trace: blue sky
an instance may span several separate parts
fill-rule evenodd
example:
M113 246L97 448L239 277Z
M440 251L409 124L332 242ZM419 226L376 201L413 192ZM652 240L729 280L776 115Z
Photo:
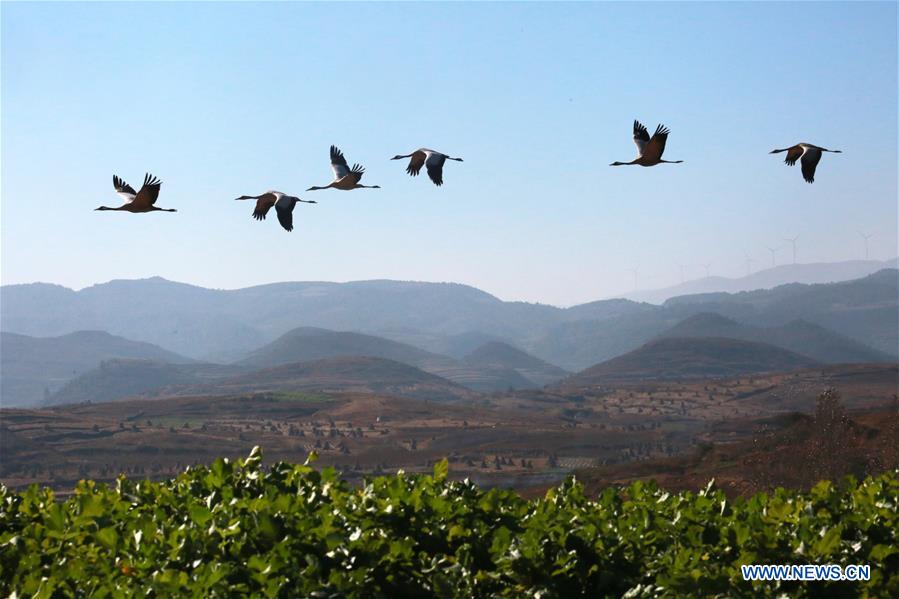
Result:
M790 260L783 238L799 234L800 262L846 260L864 255L858 229L869 233L872 258L893 258L897 250L897 4L889 3L300 4L272 3L2 3L2 168L0 216L2 283L45 281L78 288L115 278L163 277L207 286L231 288L282 280L410 279L469 283L503 298L567 305L632 290L632 267L639 267L641 289L678 283L680 262L691 279L705 274L700 264L712 263L712 275L745 275L745 253L759 266L771 263L766 245L779 245L778 262ZM158 204L180 212L139 215L93 212L99 204L118 205L110 181L114 172L138 187L146 170L164 181ZM665 158L686 160L682 165L610 168L609 162L632 160L631 122L637 117L652 130L661 121L671 128ZM321 202L295 208L295 230L288 235L274 220L254 222L249 204L232 198L273 188ZM444 187L437 189L423 176L411 180L390 156L427 146L466 159L446 166ZM333 142L368 169L362 183L382 185L381 190L303 192L329 182L328 147ZM803 140L845 152L823 156L814 185L767 151Z

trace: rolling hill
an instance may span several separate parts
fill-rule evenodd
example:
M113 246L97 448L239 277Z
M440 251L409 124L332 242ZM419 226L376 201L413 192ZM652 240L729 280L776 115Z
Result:
M412 365L421 368L429 366L455 366L455 362L450 358L429 352L410 345L371 335L344 331L334 331L313 327L300 327L286 333L277 339L253 351L236 363L244 366L261 367L317 360L342 356L368 356L387 359Z
M48 284L10 285L0 287L0 320L3 330L27 335L54 336L96 327L127 338L153 343L180 354L208 361L234 361L297 327L316 327L369 334L460 358L487 341L504 341L552 364L574 371L632 350L690 316L713 311L738 322L758 327L778 327L800 318L891 355L899 357L899 270L885 269L860 279L828 284L792 283L773 288L729 294L720 292L672 298L660 306L624 300L605 300L564 308L519 302L506 302L474 288L460 284L389 281L363 281L347 283L298 282L273 284L234 290L212 290L160 279L113 281L76 291Z
M50 394L58 390L68 381L99 366L102 361L118 358L126 358L162 361L175 364L187 364L193 360L148 343L135 341L112 335L102 331L79 331L62 336L41 338L5 332L0 333L0 398L4 407L38 405Z
M896 360L890 356L846 337L804 320L798 319L779 326L762 328L742 324L715 313L701 313L690 317L660 335L660 337L719 337L766 343L795 352L825 363L859 363L884 362Z
M451 381L398 361L370 356L340 356L298 363L286 364L253 372L208 385L183 390L180 394L201 395L277 391L361 392L435 401L443 401L478 398L478 394Z
M818 362L809 358L769 344L725 338L708 337L704 338L662 338L654 340L631 352L594 366L576 374L560 383L565 386L590 386L623 381L723 377L772 372L784 372L817 366Z
M241 367L204 364L196 365L175 365L143 360L112 360L70 382L48 399L47 406L88 402L120 401L133 398L155 398L197 396L218 396L261 392L338 391L371 393L438 401L477 398L478 394L450 381L396 361L371 357L341 356L254 370Z
M97 367L69 381L60 389L44 400L43 405L56 405L86 402L98 402L115 401L134 396L149 395L160 396L165 395L179 386L196 385L219 379L234 376L240 369L230 366L197 363L189 364L174 364L150 360L132 359L111 359L103 362Z
M463 358L463 362L473 367L513 370L538 387L553 383L566 377L569 373L562 369L530 355L525 352L506 343L495 341L490 341L478 347Z
M246 367L270 367L288 363L305 362L340 357L371 357L400 362L480 391L533 387L533 383L513 369L501 367L486 367L482 365L464 363L449 357L429 352L407 344L375 336L352 332L339 332L309 327L301 327L288 332L274 341L252 352L236 364Z
M896 269L899 265L895 258L890 260L855 260L833 263L809 263L785 264L763 269L746 276L734 278L713 276L692 280L666 288L651 290L643 290L625 294L625 298L636 301L661 304L673 297L710 293L734 293L762 289L768 289L791 283L814 284L840 282L864 277L884 269Z

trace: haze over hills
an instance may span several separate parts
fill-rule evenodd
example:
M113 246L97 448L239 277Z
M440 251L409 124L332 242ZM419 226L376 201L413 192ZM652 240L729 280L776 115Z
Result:
M49 397L44 405L57 405L87 402L120 401L132 398L153 398L195 396L218 396L247 393L268 392L334 391L371 393L437 401L478 398L477 393L450 381L397 361L374 357L340 356L251 370L245 367L214 365L176 365L144 360L111 360L69 382L58 392Z
M198 363L177 364L141 359L111 359L69 381L58 390L43 401L42 405L55 405L88 402L114 401L129 397L146 395L161 396L176 393L176 388L180 386L208 384L212 381L233 377L244 369L231 366Z
M662 307L685 314L696 314L699 307L706 312L715 312L746 323L762 326L776 326L798 319L812 322L893 356L899 355L899 269L885 269L860 279L838 283L809 285L795 284L784 285L771 290L761 290L731 294L709 294L677 297L667 301Z
M299 327L288 332L271 342L251 352L244 358L235 363L256 367L273 366L289 363L310 361L340 356L367 356L388 359L416 366L420 368L433 367L454 367L457 363L448 357L432 353L407 344L371 335L345 331L332 331L315 327Z
M713 276L688 281L669 287L650 290L641 290L623 294L623 297L634 301L661 304L669 299L677 296L721 292L732 293L762 289L767 289L791 283L813 284L838 282L860 278L886 268L894 269L899 267L899 257L888 260L856 260L833 263L805 263L785 264L763 269L742 277L732 278ZM785 247L781 252L790 252Z
M514 369L490 365L468 364L449 357L429 352L407 344L375 336L345 331L341 332L309 327L301 327L288 332L272 342L252 352L237 364L244 366L269 367L292 363L339 357L372 357L401 362L476 390L487 391L514 388L524 388L536 386L528 379L523 377Z
M567 376L568 372L558 367L548 363L506 343L497 341L490 341L477 348L463 358L463 362L473 367L483 367L514 370L536 386L540 387L557 381Z
M101 331L90 331L84 330L56 337L41 338L5 332L0 333L0 402L5 407L29 405L36 405L49 394L60 389L66 381L99 366L101 362L114 358L128 358L153 360L177 364L190 364L193 360L148 343L130 340Z
M238 376L210 385L189 389L184 392L194 395L200 395L273 391L363 392L435 401L443 401L478 398L478 394L453 382L409 365L388 359L368 356L341 356L278 366Z
M798 353L824 363L849 363L886 362L895 359L883 352L878 351L853 340L801 319L792 321L783 325L765 328L742 324L715 313L701 313L688 318L663 333L659 337L719 337L767 343Z
M612 382L654 380L699 379L713 377L728 377L761 373L784 372L817 366L819 362L812 359L769 344L725 338L709 337L679 338L667 337L653 340L635 350L584 370L563 381L561 385L578 387L608 384Z
M3 286L0 290L0 322L4 330L31 335L55 335L99 325L114 334L153 343L194 358L220 362L235 361L297 327L315 327L374 335L459 359L487 341L501 341L572 372L632 350L694 314L716 312L739 323L759 327L778 327L800 318L892 356L899 356L899 271L891 269L849 282L811 285L795 284L735 294L717 293L672 298L660 306L620 299L599 301L563 309L545 305L503 301L474 288L459 284L374 281L347 283L281 283L231 291L211 290L159 279L109 282L76 292L56 286L41 284Z

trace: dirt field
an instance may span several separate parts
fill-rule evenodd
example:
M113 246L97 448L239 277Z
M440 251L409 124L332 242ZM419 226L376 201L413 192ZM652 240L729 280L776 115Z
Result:
M218 456L240 457L257 444L263 448L266 461L303 461L312 450L320 456L319 465L336 465L349 479L359 479L365 474L396 471L428 471L436 460L449 456L453 477L469 477L482 484L532 488L554 483L572 471L596 468L615 468L610 480L645 474L642 463L664 465L665 460L691 455L707 444L730 444L749 441L763 429L772 430L789 425L788 413L813 413L818 395L827 387L837 387L850 414L860 414L889 407L899 386L899 368L894 365L860 365L734 379L629 384L615 388L564 388L496 394L473 401L442 403L363 394L322 394L302 392L282 392L210 397L193 397L75 405L43 410L0 409L0 481L14 488L37 482L65 491L81 478L111 481L121 472L131 477L161 478L174 475L188 465L209 463Z

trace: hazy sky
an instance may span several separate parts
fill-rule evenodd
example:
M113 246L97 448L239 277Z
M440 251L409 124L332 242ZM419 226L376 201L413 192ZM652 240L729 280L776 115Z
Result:
M115 278L164 277L211 287L231 288L282 280L410 279L469 283L501 297L566 305L632 290L632 267L639 266L641 289L679 282L679 262L694 279L708 261L713 275L745 275L745 253L755 258L755 269L771 263L765 245L785 245L782 238L799 234L800 262L843 260L864 256L858 229L871 233L871 258L893 258L897 251L897 3L298 4L270 3L60 4L3 2L2 10L2 212L2 283L46 281L77 288ZM119 205L110 180L115 172L137 188L148 170L164 181L158 204L180 212L139 215L92 211L98 205ZM665 158L686 160L682 165L610 168L609 162L632 160L631 122L638 117L652 130L661 121L671 128ZM294 232L283 232L273 215L263 224L251 219L252 205L232 199L272 188L321 202L296 206ZM328 146L333 142L368 169L362 183L382 185L381 190L303 192L330 181ZM446 166L444 187L437 189L424 175L412 180L390 156L427 146L466 159ZM805 140L846 153L824 155L813 186L769 150ZM788 262L790 250L784 246L777 259Z

